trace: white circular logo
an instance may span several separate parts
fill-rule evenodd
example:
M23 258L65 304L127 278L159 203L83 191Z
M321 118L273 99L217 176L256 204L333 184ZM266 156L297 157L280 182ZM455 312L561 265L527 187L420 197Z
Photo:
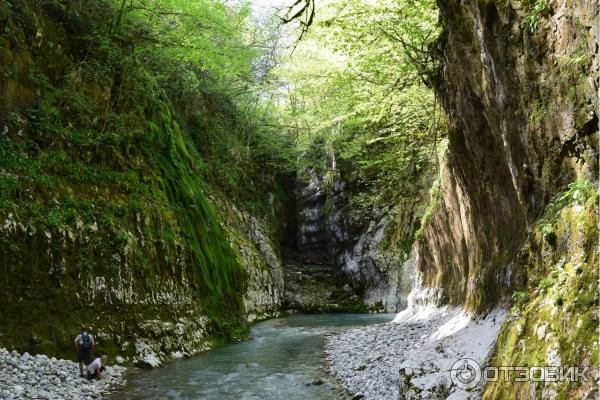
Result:
M454 385L461 389L465 390L474 388L482 380L482 373L481 368L475 360L467 358L457 360L452 366L451 373L451 380Z

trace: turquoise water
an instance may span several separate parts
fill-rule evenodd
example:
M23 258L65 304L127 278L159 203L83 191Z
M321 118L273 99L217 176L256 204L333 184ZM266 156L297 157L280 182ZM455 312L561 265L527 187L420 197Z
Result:
M395 314L326 314L322 315L297 315L265 321L253 326L249 339L243 342L227 345L186 360L178 360L157 369L139 372L130 377L128 387L116 398L131 399L193 399L224 400L228 399L265 400L339 399L339 392L334 381L325 374L326 362L323 350L324 335L344 327L359 326L389 322Z

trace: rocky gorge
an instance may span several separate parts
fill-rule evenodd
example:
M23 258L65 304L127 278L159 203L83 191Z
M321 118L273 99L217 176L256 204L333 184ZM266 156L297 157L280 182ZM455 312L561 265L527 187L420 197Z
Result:
M377 256L378 244L383 240L384 214L379 212L354 226L341 179L329 196L336 205L331 215L323 210L324 188L321 180L308 187L293 173L267 170L255 176L242 176L236 197L218 178L203 177L203 163L214 157L196 137L203 117L216 126L226 125L225 108L214 95L205 93L194 110L162 97L163 93L141 75L123 74L123 64L106 69L107 81L95 76L97 63L106 62L107 53L90 51L89 36L104 23L103 13L112 13L109 2L92 9L70 8L62 3L45 2L32 7L18 0L1 6L0 19L7 28L2 37L1 69L9 71L0 78L2 127L0 149L2 157L1 266L0 288L7 294L2 300L0 344L6 348L69 358L73 339L83 324L98 338L99 351L108 353L117 363L153 368L177 354L191 355L244 336L248 323L279 315L284 310L286 275L289 289L304 266L329 265L325 277L330 280L331 308L321 306L322 287L307 292L318 299L312 306L296 307L300 310L397 310L401 302L398 290L400 282L396 261L379 266L393 254ZM305 230L318 230L309 240L321 243L310 249ZM89 62L89 70L79 71L80 62ZM122 50L122 62L128 62L128 49ZM143 110L131 108L135 102L146 105ZM109 44L120 47L113 37L106 38ZM308 223L314 217L319 229ZM103 123L94 114L107 116ZM120 97L127 89L132 97ZM64 109L59 119L51 116ZM156 93L150 100L145 94Z
M406 308L408 294L413 286L414 266L414 254L409 251L420 220L423 215L428 196L425 190L432 182L433 170L427 171L416 181L417 192L408 196L405 203L376 204L365 210L358 210L351 206L352 199L361 191L348 167L338 166L335 162L335 154L322 154L331 164L327 172L311 169L300 174L298 179L296 208L298 213L297 258L303 258L306 263L328 265L338 277L338 288L345 287L346 292L358 299L365 310L381 312L395 312Z
M240 340L275 340L284 325L287 352L300 337L314 347L311 360L351 397L370 399L593 399L599 394L599 340L598 250L600 71L600 4L584 0L386 2L378 5L351 0L347 10L316 8L311 0L295 16L307 36L283 73L271 32L253 19L253 11L214 0L197 2L47 0L36 2L10 0L0 5L0 157L0 398L103 398L125 383L125 367L149 369L221 348L232 352ZM544 365L592 367L591 380L584 382L489 381L463 391L450 376L454 364L467 357L480 365ZM381 313L399 313L391 323L350 327L297 326L277 319L258 336L252 336L251 325L288 314ZM103 381L80 381L72 355L73 338L83 326L90 329L97 341L97 353L108 353L111 365ZM208 378L232 380L264 365L238 358L227 376L206 370ZM316 42L328 60L310 58ZM264 382L286 377L271 370ZM311 376L309 387L324 384Z

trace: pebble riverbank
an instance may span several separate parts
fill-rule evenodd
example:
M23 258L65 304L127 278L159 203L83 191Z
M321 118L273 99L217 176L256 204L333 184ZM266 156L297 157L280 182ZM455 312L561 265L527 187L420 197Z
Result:
M396 318L395 322L347 330L327 337L325 347L330 371L356 399L374 400L423 399L475 399L480 397L481 385L468 391L457 388L451 381L450 371L455 362L464 358L470 358L483 366L496 340L500 329L506 317L506 311L498 309L483 317L474 317L459 309L440 308L412 312L408 311Z
M79 369L77 363L67 360L59 360L42 355L31 356L27 352L20 354L15 351L11 352L5 349L0 349L0 400L23 399L66 400L101 399L125 383L123 376L126 368L118 366L111 367L107 366L100 380L88 380L79 376Z

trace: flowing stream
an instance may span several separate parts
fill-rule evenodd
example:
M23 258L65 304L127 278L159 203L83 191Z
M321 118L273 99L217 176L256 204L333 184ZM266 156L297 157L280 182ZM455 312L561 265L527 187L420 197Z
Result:
M325 335L345 327L368 325L392 321L394 314L327 314L323 315L297 315L265 321L252 326L249 340L227 345L186 360L179 360L150 371L142 371L129 377L129 385L115 398L120 399L203 399L212 400L237 399L252 400L257 399L266 400L339 399L340 392L335 383L326 373L326 363L323 345Z

